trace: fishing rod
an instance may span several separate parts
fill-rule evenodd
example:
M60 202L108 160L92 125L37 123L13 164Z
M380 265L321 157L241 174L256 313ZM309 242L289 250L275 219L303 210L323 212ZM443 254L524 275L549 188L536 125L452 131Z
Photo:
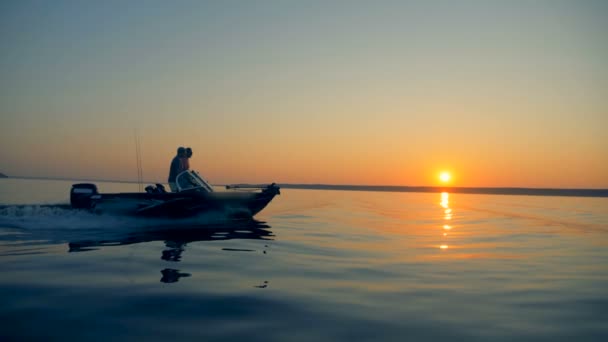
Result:
M138 189L141 193L143 190L143 170L141 158L141 146L139 136L137 130L135 128L134 133L135 142L136 156L137 177L138 183Z

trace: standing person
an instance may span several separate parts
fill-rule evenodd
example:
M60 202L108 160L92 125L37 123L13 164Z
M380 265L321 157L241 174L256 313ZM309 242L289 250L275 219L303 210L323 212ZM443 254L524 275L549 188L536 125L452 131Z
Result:
M172 192L177 192L176 178L178 174L184 171L182 160L186 155L186 149L183 147L179 147L177 150L177 155L173 159L170 165L170 169L168 181L170 188Z

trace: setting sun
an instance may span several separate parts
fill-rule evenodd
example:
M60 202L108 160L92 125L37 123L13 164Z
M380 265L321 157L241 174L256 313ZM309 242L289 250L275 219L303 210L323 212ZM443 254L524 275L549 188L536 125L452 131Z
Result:
M451 179L451 174L449 172L445 171L440 173L439 178L442 183L446 183L450 181Z

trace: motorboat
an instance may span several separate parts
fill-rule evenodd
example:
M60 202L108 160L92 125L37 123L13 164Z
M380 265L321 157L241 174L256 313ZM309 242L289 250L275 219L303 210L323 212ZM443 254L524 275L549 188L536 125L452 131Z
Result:
M91 183L83 183L73 184L70 193L70 204L72 208L88 210L98 213L106 213L148 217L158 217L181 218L190 217L209 212L220 212L230 217L251 218L265 208L272 199L280 193L280 187L274 183L262 185L226 185L227 191L216 191L197 171L187 170L180 173L176 178L176 192L168 192L162 184L149 185L145 188L145 192L119 193L99 193L96 185Z

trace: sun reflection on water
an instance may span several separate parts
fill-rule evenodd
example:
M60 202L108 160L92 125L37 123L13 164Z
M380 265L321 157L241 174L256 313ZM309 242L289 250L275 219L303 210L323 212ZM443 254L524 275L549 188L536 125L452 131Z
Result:
M442 192L441 195L441 200L440 205L444 208L449 208L449 193L445 192Z
M445 209L444 210L444 220L447 221L451 220L453 211L452 210L449 206L449 193L447 192L442 192L441 195L441 199L440 206ZM443 231L443 235L447 240L447 231L451 230L452 229L451 225L448 224L444 224L443 227L444 233ZM442 250L446 250L449 246L446 244L448 243L443 243L438 247Z

